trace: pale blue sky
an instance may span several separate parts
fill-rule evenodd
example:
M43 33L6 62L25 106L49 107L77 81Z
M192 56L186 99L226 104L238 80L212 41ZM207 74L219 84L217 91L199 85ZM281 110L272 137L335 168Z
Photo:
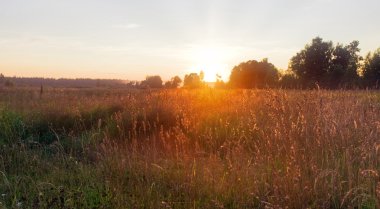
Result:
M379 0L268 0L264 1L232 0L143 0L135 1L121 0L0 0L0 72L10 76L76 77L134 79L141 80L147 75L160 74L165 80L175 75L183 75L191 71L204 70L209 81L219 72L225 79L233 66L250 59L260 60L266 57L279 68L286 69L290 58L314 37L319 36L324 39L346 44L353 40L359 40L363 55L380 47Z

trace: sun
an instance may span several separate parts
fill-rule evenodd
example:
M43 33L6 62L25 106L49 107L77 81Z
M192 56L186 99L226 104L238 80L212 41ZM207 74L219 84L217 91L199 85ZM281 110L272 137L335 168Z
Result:
M197 47L191 50L192 63L194 63L190 70L193 72L197 72L204 71L204 81L209 82L215 82L217 78L217 75L221 77L224 81L228 76L229 68L228 70L228 65L226 62L228 55L227 51L219 47Z

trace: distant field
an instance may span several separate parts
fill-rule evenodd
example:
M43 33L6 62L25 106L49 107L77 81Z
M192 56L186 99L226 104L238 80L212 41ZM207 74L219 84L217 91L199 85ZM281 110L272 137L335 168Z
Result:
M341 91L253 90L165 90L151 91L147 90L69 89L45 89L41 95L39 88L31 89L10 88L0 90L0 208L314 208L380 208L380 93L376 91Z

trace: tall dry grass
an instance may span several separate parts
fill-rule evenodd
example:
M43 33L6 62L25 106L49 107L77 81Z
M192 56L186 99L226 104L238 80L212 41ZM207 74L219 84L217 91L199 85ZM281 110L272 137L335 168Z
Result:
M378 208L380 192L379 174L380 170L380 93L368 91L331 91L319 90L307 91L285 90L188 90L132 91L99 89L77 90L48 89L40 96L36 90L14 89L0 92L0 103L2 107L0 126L4 130L0 136L1 148L0 167L3 178L0 182L0 192L4 195L0 201L4 207L17 207L20 203L23 207L76 208Z

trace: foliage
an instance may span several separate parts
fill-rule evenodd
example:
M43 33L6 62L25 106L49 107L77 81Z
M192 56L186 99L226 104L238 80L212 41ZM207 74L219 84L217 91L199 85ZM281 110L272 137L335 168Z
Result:
M233 68L230 77L229 83L231 87L236 88L261 88L274 86L278 79L278 72L273 64L269 63L267 59L263 59L263 60L259 62L255 60L251 60L246 62L244 62Z
M164 88L178 88L182 82L182 79L178 76L173 77L170 81L168 81L166 82L164 86L166 87Z
M144 87L155 88L161 88L162 86L163 81L162 80L160 76L156 75L154 76L147 76L145 80L141 82L140 86Z
M184 87L187 88L200 88L205 87L204 78L204 74L202 70L199 75L196 73L192 73L185 75L184 80Z
M357 85L358 79L358 75L357 71L361 58L357 53L361 50L358 48L359 42L355 41L346 46L338 44L335 47L331 41L323 41L321 37L317 37L312 40L311 44L306 45L305 48L292 57L289 64L289 68L300 80L301 84L305 87L311 87L317 84L322 87L331 88L335 88L348 85L353 86Z
M327 83L330 88L345 87L353 87L358 86L359 74L358 76L359 63L363 58L357 54L361 51L358 47L359 43L358 41L352 41L349 45L345 46L338 44L336 45L332 54L331 65L328 75L329 79Z
M379 87L380 73L380 48L373 53L371 54L370 52L366 57L364 62L363 73L364 81L366 86L374 86L377 88Z
M298 88L300 84L299 81L299 80L294 73L288 70L280 76L279 85L279 87L284 88L292 88L290 89Z

